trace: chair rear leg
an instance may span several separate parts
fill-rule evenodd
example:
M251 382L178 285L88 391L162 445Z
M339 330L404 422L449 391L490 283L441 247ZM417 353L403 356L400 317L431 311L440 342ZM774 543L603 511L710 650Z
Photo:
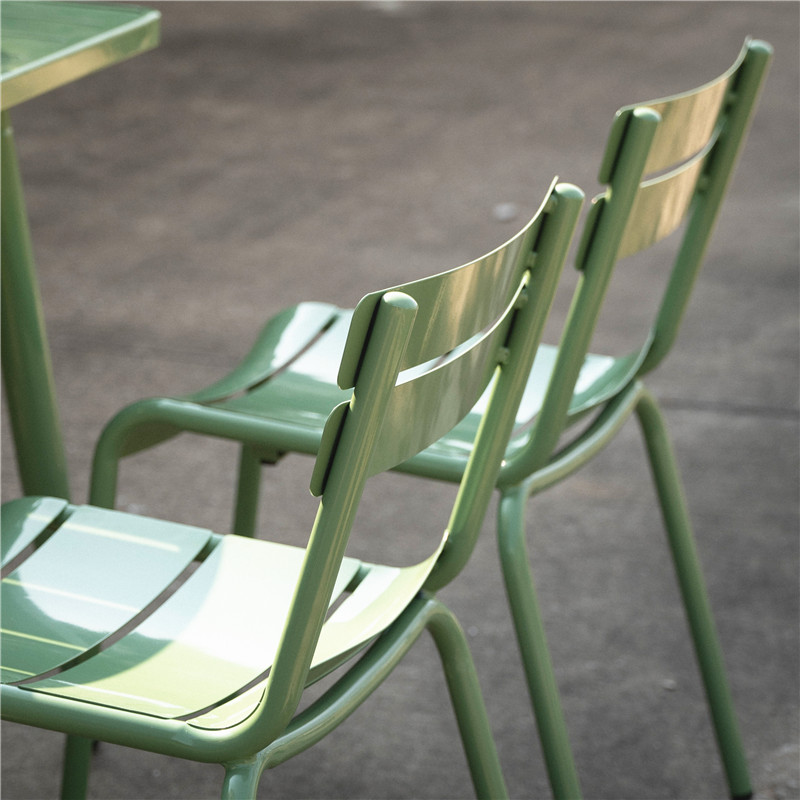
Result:
M258 510L262 463L255 450L250 445L242 444L240 451L236 503L232 529L235 534L252 538L255 534L256 523Z
M252 759L225 765L225 775L221 795L222 800L255 800L259 782L265 766L265 760L257 754Z
M61 800L85 800L87 793L93 743L91 739L71 735L67 737L64 752L64 760L62 776L61 795Z
M726 774L730 793L732 798L748 798L753 795L746 759L724 666L722 653L714 623L689 519L685 497L671 445L663 418L653 397L644 392L637 407L637 415L642 428L679 584L702 677L718 744Z
M473 660L465 636L458 622L449 610L438 601L432 600L427 626L436 644L444 669L445 675L477 797L481 800L495 800L508 797L504 779Z
M525 542L525 508L528 498L528 489L523 485L503 492L499 505L498 538L501 564L509 601L551 788L555 800L575 800L582 796L550 656Z

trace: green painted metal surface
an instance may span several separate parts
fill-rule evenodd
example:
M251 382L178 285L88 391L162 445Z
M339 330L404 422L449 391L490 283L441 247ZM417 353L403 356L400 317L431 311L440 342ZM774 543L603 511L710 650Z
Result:
M3 576L12 566L11 562L46 533L54 521L63 513L67 506L66 500L50 498L21 498L14 501L10 501L3 506L2 515L3 526L7 526L8 532L2 537L1 544Z
M23 490L29 494L46 494L69 498L66 461L56 400L53 375L26 211L13 134L8 112L2 112L2 151L0 167L0 242L2 274L0 285L1 310L0 315L3 378L6 390L9 415Z
M48 679L27 684L32 689L97 703L113 702L121 708L162 717L176 717L196 713L240 689L267 670L272 663L304 554L302 549L237 537L225 537L179 590L124 638L89 660ZM351 581L361 565L348 559L339 573L332 597L336 599ZM119 570L106 565L106 573L116 583L145 570ZM143 519L116 515L116 528L131 524L144 527ZM159 554L158 558L147 557L142 561L152 574L166 559ZM266 610L255 636L250 609ZM176 526L169 526L161 540L173 541ZM124 542L115 546L122 564L127 554ZM161 589L170 581L162 576Z
M2 579L2 610L3 624L1 654L4 680L17 680L41 674L72 660L101 642L132 619L190 564L206 545L210 535L207 531L153 521L132 523L128 518L103 509L77 508L67 518L58 518L63 506L57 500L35 501L27 519L43 520L42 506L51 506L46 516L58 520L58 529L15 570ZM3 509L3 528L11 532L17 527L20 508L26 500L11 504L11 516ZM118 564L125 564L125 572L119 571ZM24 621L24 627L18 627L17 620Z
M674 232L685 219L709 154L713 152L713 141L697 156L665 176L644 182L637 193L617 251L617 259L622 259L642 251L656 244Z
M4 718L183 757L222 763L227 768L222 797L253 797L261 770L316 742L359 706L424 629L430 630L439 649L478 797L505 797L505 786L465 637L450 613L422 589L432 575L440 584L451 580L467 562L482 524L584 195L573 186L554 184L537 216L509 246L456 272L366 297L353 314L341 357L349 398L328 415L321 437L311 489L322 497L306 549L235 535L222 537L203 530L101 508L33 498L9 504L4 510L4 549L13 554L3 581L3 676L2 707ZM463 417L491 383L490 394L448 526L433 538L430 556L415 566L399 568L347 559L345 550L366 480L377 471L393 468ZM370 645L366 653L322 698L293 720L306 686ZM271 372L281 341L267 332L268 347L252 356L235 381ZM249 415L226 411L225 423L268 450L278 447ZM283 331L302 319L331 313L320 305L287 313L278 327ZM175 426L172 417L147 417L154 409L133 409L138 419L162 432ZM74 751L85 757L85 742L73 737ZM495 285L502 297L486 302ZM230 392L233 380L215 388Z
M746 760L676 466L661 415L639 378L661 362L673 343L759 93L771 55L769 45L748 40L733 68L711 84L673 98L630 106L616 114L599 177L609 188L594 201L577 256L582 273L560 346L552 380L534 428L529 451L510 461L502 494L498 534L505 581L552 786L556 797L574 797L579 791L571 757L564 719L557 702L558 688L550 661L526 545L525 509L528 498L574 473L612 441L628 418L635 413L640 420L684 604L731 797L750 797L751 787ZM616 261L671 234L683 224L684 231L653 329L642 347L629 357L629 369L618 369L619 384L606 386L606 396L596 405L599 415L578 437L560 451L554 450L575 395L575 384ZM672 170L646 181L646 173L668 169Z
M504 450L495 482L501 493L499 531L501 559L554 795L558 798L579 797L580 791L538 607L525 541L525 505L528 498L572 474L600 452L633 414L652 419L641 377L660 363L674 341L769 63L772 48L762 42L748 40L732 67L720 77L692 91L620 109L612 125L598 178L608 188L593 201L576 257L579 279L558 347L539 346L532 368L525 373L522 399L508 429L499 426L497 439ZM230 395L205 391L165 405L156 399L124 411L110 424L98 447L94 502L110 505L114 503L116 462L128 452L148 446L148 431L170 435L182 430L239 437L254 454L259 451L252 430L231 425L230 411L257 419L272 442L271 461L285 452L330 453L342 430L346 408L324 440L321 431L328 412L347 398L338 385L349 386L362 369L361 352L345 343L350 311L302 304L269 322L250 361L268 360L272 374L239 368L221 382ZM679 541L675 561L730 788L734 795L747 795L749 780L699 570L684 554L692 535L672 476L659 493L670 538ZM616 262L681 231L673 262L664 264L670 278L651 331L642 343L622 358L591 354L590 348ZM461 482L470 465L483 463L474 443L487 408L491 407L496 387L491 385L462 421L416 455L409 454L427 442L424 436L407 445L398 442L379 467L404 458L395 468L425 477ZM441 358L462 337L472 316L459 317L463 306L446 294L444 277L407 291L427 313L441 304L452 303L458 318L441 330L441 340L420 332L412 334L403 368L429 358ZM251 534L257 500L256 462L245 458L237 507L237 530ZM460 545L447 544L426 585L437 589L461 569ZM456 509L449 528L454 542L473 543L474 518L466 502ZM674 465L650 439L664 434L655 422L643 427L654 472L677 473ZM357 310L350 336L362 336L373 323L378 294ZM498 284L496 297L486 298L485 321L511 299L516 283ZM316 338L294 334L294 315L307 321ZM503 259L503 247L480 262L488 273ZM568 445L558 450L561 436L569 427L579 431ZM315 488L324 486L327 473L321 467ZM594 413L594 418L581 430L574 426ZM334 370L344 352L341 373ZM459 286L457 270L449 277ZM442 432L434 426L429 439Z
M1 7L2 33L0 37L0 86L4 110L72 81L153 48L158 44L160 14L155 11L132 6L91 3L29 2L4 0Z
M315 673L355 650L367 639L325 634L324 608L336 591L336 565L342 560L348 527L364 480L374 470L392 468L462 483L441 547L408 578L435 590L458 574L471 550L492 489L501 488L499 531L501 560L554 796L577 797L580 792L536 596L525 540L525 508L528 498L572 474L606 447L633 413L641 420L682 594L731 793L743 797L751 790L748 772L678 476L662 419L639 378L658 364L674 340L770 60L770 46L749 40L731 70L695 91L621 109L612 127L599 179L609 187L594 203L576 259L581 276L558 348L536 347L554 283L532 295L525 282L543 278L529 249L562 252L564 232L551 225L539 230L543 217L490 255L447 274L367 297L353 313L321 304L301 304L270 321L247 359L216 385L183 399L145 401L122 412L108 427L96 453L93 501L113 505L117 459L185 430L237 439L245 445L242 474L252 475L259 453L307 452L318 456L312 488L330 507L318 517L298 591L285 628L287 641L269 678L197 717L195 727L210 730L229 723L243 726L242 741L265 741L284 723L292 735L270 752L291 753L339 719L340 697L300 723L288 721L304 685ZM587 352L616 261L668 236L683 225L684 229L665 296L650 336L626 357L595 356ZM559 452L556 447L564 430L593 410L599 413L582 433ZM248 479L249 492L240 492L240 518L253 520L258 482ZM75 722L75 734L108 730L115 741L117 722ZM370 658L395 638L392 624L364 658L365 672L373 666ZM228 787L253 783L252 771L236 763ZM445 387L463 387L461 371L478 379L456 398ZM549 206L575 203L579 197L566 189ZM386 605L386 620L397 618L406 601ZM308 638L330 649L316 662ZM506 307L515 314L515 327L496 319ZM464 420L443 436L441 431L466 412ZM495 292L478 292L484 281L491 281ZM399 387L383 391L405 369ZM164 751L184 755L183 746L171 745ZM402 414L418 401L420 414ZM198 743L196 757L212 759ZM247 717L257 705L260 724ZM377 673L388 663L375 656ZM264 753L260 768L277 756ZM400 429L415 416L409 432ZM646 181L648 173L668 171Z
M71 496L49 350L19 170L8 109L45 92L154 47L158 43L160 14L154 11L129 6L89 3L21 2L6 0L0 5L0 99L2 106L2 259L2 364L12 430L23 491L30 495Z

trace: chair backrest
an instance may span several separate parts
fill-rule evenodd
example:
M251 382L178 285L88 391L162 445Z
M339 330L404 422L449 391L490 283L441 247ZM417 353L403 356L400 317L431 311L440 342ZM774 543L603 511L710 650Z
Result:
M466 414L494 379L492 394L444 538L440 583L457 573L469 557L489 501L514 418L552 299L584 195L575 186L554 183L539 211L525 228L501 247L478 260L443 274L366 296L355 310L340 368L339 382L342 389L352 389L352 397L333 411L326 424L311 483L312 494L322 496L295 595L259 714L266 726L285 724L299 700L366 479L411 457L444 434Z
M747 40L735 64L718 79L689 92L653 101L627 106L616 112L598 178L608 188L593 200L576 257L576 267L581 273L563 334L550 386L527 447L502 474L510 477L527 474L546 464L564 428L576 382L590 344L614 266L620 260L648 248L683 226L684 232L653 328L643 347L620 360L607 390L609 398L635 377L655 368L673 344L754 108L773 51L762 41Z

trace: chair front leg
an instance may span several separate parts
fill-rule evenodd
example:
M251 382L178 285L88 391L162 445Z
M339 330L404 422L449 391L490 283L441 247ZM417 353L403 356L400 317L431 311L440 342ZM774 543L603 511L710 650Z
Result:
M550 783L555 800L575 800L582 796L568 735L538 602L525 539L525 509L529 493L526 484L502 490L499 507L498 540L501 564L508 598Z
M724 662L699 561L681 481L663 418L653 397L644 392L636 409L644 437L680 588L713 722L718 745L725 770L731 798L751 798L752 792L747 763L724 666Z

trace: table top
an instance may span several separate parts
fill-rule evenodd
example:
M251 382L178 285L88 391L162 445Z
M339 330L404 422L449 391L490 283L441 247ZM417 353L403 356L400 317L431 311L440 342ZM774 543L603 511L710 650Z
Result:
M159 41L160 15L157 11L133 6L100 4L83 2L27 2L4 0L0 10L0 102L4 110L50 90L155 47Z

